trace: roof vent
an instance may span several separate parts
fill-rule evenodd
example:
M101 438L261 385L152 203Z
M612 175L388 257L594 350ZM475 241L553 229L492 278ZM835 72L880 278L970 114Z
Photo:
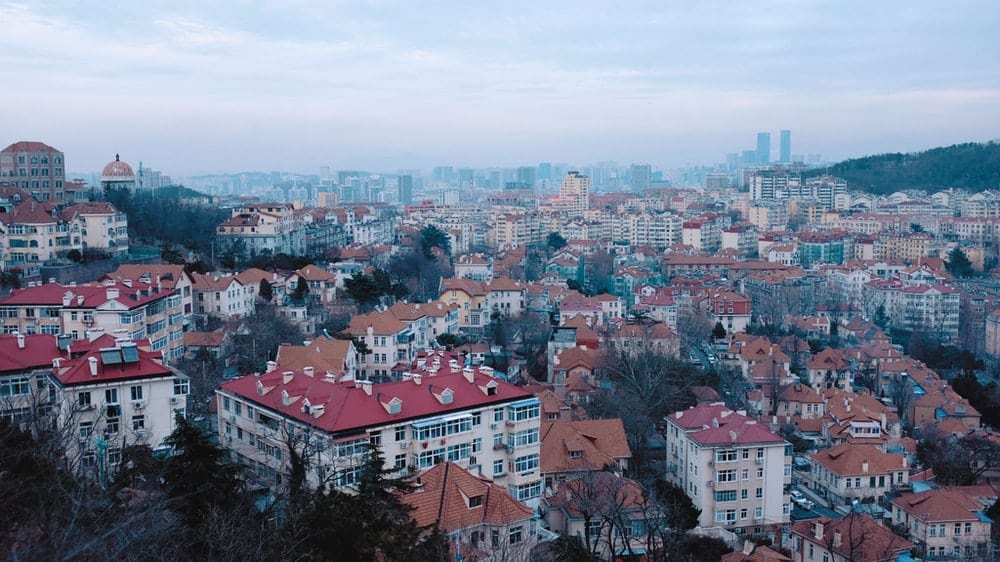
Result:
M89 368L91 376L98 376L98 359L92 356L88 358Z

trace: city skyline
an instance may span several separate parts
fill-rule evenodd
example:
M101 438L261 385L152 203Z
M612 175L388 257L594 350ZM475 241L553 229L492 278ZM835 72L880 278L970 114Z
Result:
M97 171L117 153L134 165L142 162L176 175L263 170L369 169L386 172L446 164L471 167L518 166L544 161L580 163L610 160L668 168L724 162L726 154L751 148L756 132L794 131L793 153L821 153L831 161L883 152L909 151L997 137L991 124L1000 120L1000 74L991 55L990 25L1000 8L988 2L972 2L941 11L933 3L884 3L847 10L840 3L812 3L807 11L792 3L606 8L598 4L548 5L510 4L501 12L460 5L423 6L419 14L404 4L232 8L227 5L154 3L129 8L0 2L0 61L19 84L0 95L9 112L5 121L6 142L39 139L66 152L68 171Z

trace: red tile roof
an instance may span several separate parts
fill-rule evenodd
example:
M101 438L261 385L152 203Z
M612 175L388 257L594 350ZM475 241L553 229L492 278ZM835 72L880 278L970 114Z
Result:
M75 358L65 360L53 374L63 386L98 384L113 381L132 380L174 376L175 372L169 367L162 364L162 352L153 352L148 350L148 340L124 343L118 342L110 335L104 335L91 342L77 340L71 346ZM77 351L85 350L80 356L76 356ZM96 368L96 374L92 374L91 367Z
M42 142L34 141L19 141L9 145L0 152L6 153L29 152L60 152L59 150L48 145Z
M445 533L482 525L503 526L532 518L533 510L510 497L504 486L492 483L489 479L473 475L458 465L451 462L436 464L418 477L419 489L399 497L403 502L413 507L411 514L418 527L427 528L437 524L440 530ZM472 498L479 498L473 503Z
M541 429L541 457L540 466L542 474L597 470L601 470L619 460L632 458L632 454L628 446L625 431L620 418L595 420L543 422Z
M11 295L1 300L0 305L7 306L34 305L44 305L58 307L63 306L64 298L69 297L72 308L97 308L113 300L128 309L139 307L171 295L173 291L161 289L156 285L133 281L131 287L121 282L108 282L100 284L69 286L51 283L12 291ZM118 292L118 297L109 297L109 290Z
M18 372L43 367L51 367L53 358L63 355L58 348L56 336L44 334L20 335L24 343L23 349L18 346L19 336L12 335L0 336L0 373Z
M471 384L463 373L421 376L421 384L406 380L372 385L372 392L369 396L363 388L363 383L339 382L321 375L309 376L301 372L276 370L259 376L250 375L222 383L221 389L240 396L265 408L333 433L361 432L367 428L470 409L475 407L501 404L534 397L513 385L474 371ZM452 390L452 402L444 405L438 397L446 388ZM394 398L401 401L400 413L389 414L389 404ZM303 407L307 399L313 412L305 413ZM488 385L495 385L495 393L489 395L486 391ZM284 392L289 396L287 406L283 400ZM316 406L323 406L319 414Z

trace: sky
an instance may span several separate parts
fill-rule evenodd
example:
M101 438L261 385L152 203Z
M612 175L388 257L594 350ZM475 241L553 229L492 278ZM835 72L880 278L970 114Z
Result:
M0 0L0 66L6 79L0 91L0 143L39 139L65 152L68 171L95 172L115 156L178 176L247 170L317 172L320 166L388 172L441 165L480 167L560 162L580 164L609 160L667 168L724 161L725 154L755 147L757 131L770 131L775 152L780 129L791 129L794 154L819 153L831 160L884 152L908 151L1000 137L1000 43L996 35L1000 6L995 0L948 2L913 1L593 2L584 1L482 2L391 1L353 2L147 1L133 3L33 1L22 3Z

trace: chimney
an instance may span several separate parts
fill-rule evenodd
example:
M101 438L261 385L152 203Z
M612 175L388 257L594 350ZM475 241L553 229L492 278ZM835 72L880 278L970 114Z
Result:
M77 298L77 305L79 306L83 304L85 299L86 298L82 295L78 295Z
M282 390L281 398L283 406L287 406L291 404L290 396L287 391L288 390Z
M23 334L19 334L16 336L17 340L17 345L18 349L24 349L25 347L25 337Z
M132 281L131 279L122 279L122 284L130 288L133 286Z
M832 545L835 548L839 548L842 544L842 537L840 531L835 531L833 536L833 540Z
M412 374L411 378L416 385L420 385L421 383L422 376L419 374Z
M464 377L470 383L474 383L475 381L473 368L464 368L462 372Z
M61 357L57 357L52 359L52 364L54 369L59 369L61 365L62 358Z
M106 298L109 300L113 299L117 299L119 296L119 290L116 288L107 288L106 291Z
M371 396L373 389L373 385L372 381L368 380L357 381L365 395Z
M306 376L313 377L315 372L314 367L312 366L307 366L303 368L303 372Z
M864 459L862 463L862 470L865 475L869 472L869 461L868 459Z
M90 372L91 376L98 376L98 359L95 357L89 357L88 359Z
M284 371L282 374L282 380L284 385L288 385L293 379L294 375L293 371Z
M269 373L273 371L277 368L277 365L275 361L268 361L267 360L265 373Z
M824 535L824 524L821 522L816 522L814 526L814 537L819 540L822 540Z

